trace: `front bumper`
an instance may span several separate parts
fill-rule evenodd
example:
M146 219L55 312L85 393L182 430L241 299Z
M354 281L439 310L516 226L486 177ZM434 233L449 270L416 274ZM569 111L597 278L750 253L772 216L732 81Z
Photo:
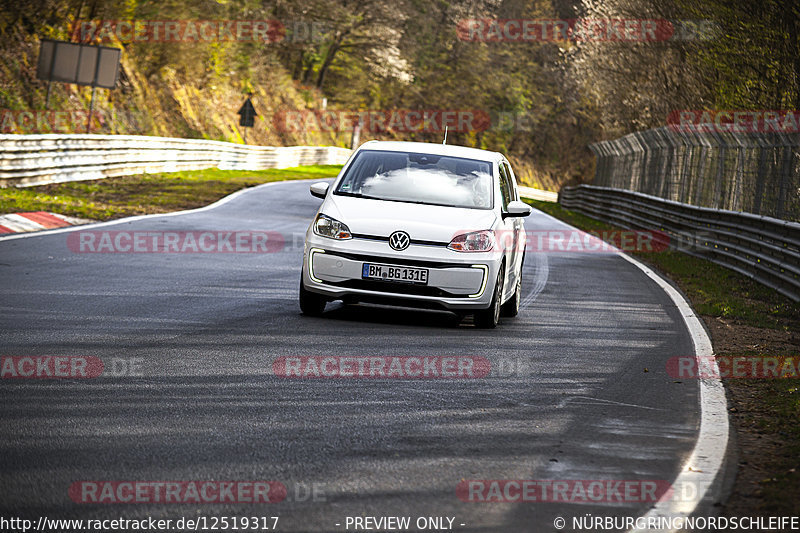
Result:
M318 236L309 231L306 237L303 266L303 284L307 290L323 295L332 300L351 300L407 306L469 311L489 308L501 259L498 253L463 253L450 250L445 245L417 244L412 243L406 250L399 252L391 249L386 241L361 238L339 241ZM362 267L365 262L425 268L429 271L427 285L361 279Z

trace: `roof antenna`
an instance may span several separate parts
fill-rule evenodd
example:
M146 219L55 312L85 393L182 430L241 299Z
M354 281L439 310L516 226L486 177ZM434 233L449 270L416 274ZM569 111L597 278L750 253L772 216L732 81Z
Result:
M442 143L444 145L446 145L447 139L448 126L446 126L444 137L444 139Z

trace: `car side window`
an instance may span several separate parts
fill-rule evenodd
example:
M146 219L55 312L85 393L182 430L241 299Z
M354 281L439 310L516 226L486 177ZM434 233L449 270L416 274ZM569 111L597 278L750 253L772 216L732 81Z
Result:
M507 162L502 162L501 165L505 170L505 173L508 181L507 186L509 191L509 195L512 201L517 199L515 192L515 179L512 171L509 166Z
M502 199L502 210L505 212L509 203L512 199L511 195L513 190L509 188L508 173L503 163L498 164L500 175L500 187Z

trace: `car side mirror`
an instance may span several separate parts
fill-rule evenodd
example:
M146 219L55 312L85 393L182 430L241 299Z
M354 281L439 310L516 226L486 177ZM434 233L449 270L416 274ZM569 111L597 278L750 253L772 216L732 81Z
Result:
M320 182L314 184L310 186L310 192L312 196L323 199L326 197L329 187L329 183L325 182Z
M515 200L510 202L507 207L505 212L503 213L504 217L526 217L530 215L532 211L531 206L523 202Z

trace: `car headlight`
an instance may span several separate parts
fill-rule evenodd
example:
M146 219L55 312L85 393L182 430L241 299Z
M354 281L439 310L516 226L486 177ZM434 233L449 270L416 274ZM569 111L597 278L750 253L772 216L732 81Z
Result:
M323 214L319 214L314 223L313 227L314 233L321 236L339 240L351 239L352 235L348 227L343 223L333 218Z
M495 246L495 238L491 231L486 230L462 234L457 236L452 239L448 246L449 249L460 252L483 252L492 250Z

